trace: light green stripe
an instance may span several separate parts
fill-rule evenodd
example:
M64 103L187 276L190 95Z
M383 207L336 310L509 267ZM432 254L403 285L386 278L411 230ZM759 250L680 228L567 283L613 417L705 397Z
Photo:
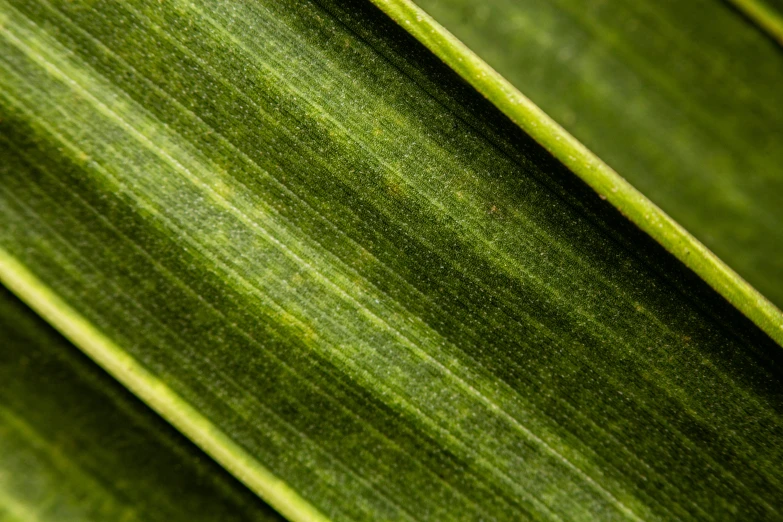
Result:
M26 268L0 247L0 282L21 298L33 309L136 395L187 436L235 476L287 518L298 521L317 522L329 520L284 482L272 474L229 437L133 358L107 338L93 325L78 314L39 280Z
M769 6L762 0L727 0L746 15L759 26L761 30L765 31L775 40L781 45L783 45L783 16L775 9Z

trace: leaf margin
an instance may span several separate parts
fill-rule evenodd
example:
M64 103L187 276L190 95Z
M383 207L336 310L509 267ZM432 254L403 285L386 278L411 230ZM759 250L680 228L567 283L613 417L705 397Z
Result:
M455 36L411 0L369 0L439 58L511 120L594 190L601 199L605 199L633 223L651 237L695 273L777 343L783 347L783 312L683 227L568 132Z
M134 358L124 351L60 298L22 264L0 246L0 283L17 296L84 353L179 431L191 440L214 460L287 519L308 522L329 522L327 518L286 483L253 458L233 440Z

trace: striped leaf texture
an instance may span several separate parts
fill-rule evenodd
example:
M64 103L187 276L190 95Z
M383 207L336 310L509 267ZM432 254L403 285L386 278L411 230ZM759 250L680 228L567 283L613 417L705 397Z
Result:
M294 520L740 519L779 518L783 500L782 348L766 333L779 326L772 311L763 330L598 193L374 4L354 0L312 1L0 0L0 280L98 363L284 516Z
M587 3L577 0L491 0L480 2L461 0L419 0L415 1L557 121L685 227L778 306L783 305L783 207L779 202L783 196L783 103L783 4L778 0L735 0L655 1L615 0Z
M153 521L168 522L172 520L273 522L283 520L252 493L92 362L7 290L0 288L0 383L0 521Z

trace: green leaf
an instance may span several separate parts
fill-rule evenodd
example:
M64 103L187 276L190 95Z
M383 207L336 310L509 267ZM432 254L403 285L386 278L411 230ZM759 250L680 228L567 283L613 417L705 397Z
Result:
M0 521L105 521L109 520L138 521L265 521L282 520L272 510L123 388L6 290L0 287L0 458Z
M779 307L783 302L783 206L779 205L783 187L783 95L783 17L773 4L757 0L638 1L618 0L587 5L582 1L489 0L481 3L467 0L416 0L422 7L546 112L700 240ZM406 4L395 0L378 0L384 4Z
M747 314L780 340L780 315L675 224L625 184L607 201L369 2L53 1L0 1L0 177L0 279L106 369L283 514L297 520L644 518L779 518L782 495L781 347L609 203L627 196L622 210L663 225L707 272L728 281ZM596 167L602 181L621 182L567 136L574 171Z
M750 21L755 24L762 30L768 34L772 39L783 45L783 2L780 0L728 0L732 5Z

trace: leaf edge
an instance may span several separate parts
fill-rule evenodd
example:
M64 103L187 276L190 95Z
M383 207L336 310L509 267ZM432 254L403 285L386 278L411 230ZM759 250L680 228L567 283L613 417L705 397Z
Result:
M434 54L536 141L632 222L656 241L696 274L778 344L783 347L783 312L683 227L561 126L455 36L411 0L369 0L377 7Z

